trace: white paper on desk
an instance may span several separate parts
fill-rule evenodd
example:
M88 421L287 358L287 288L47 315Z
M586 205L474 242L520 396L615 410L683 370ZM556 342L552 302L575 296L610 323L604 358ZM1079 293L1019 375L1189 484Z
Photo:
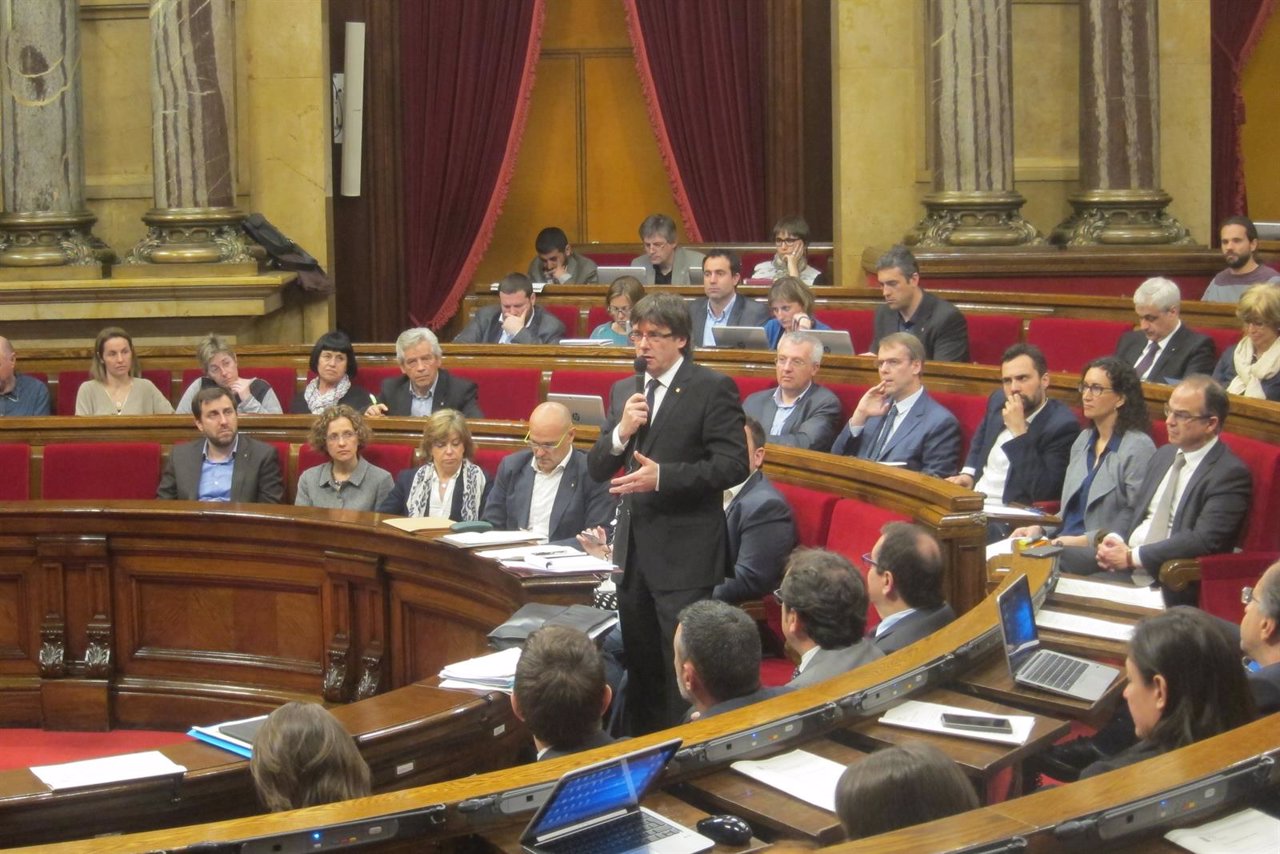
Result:
M1020 745L1025 743L1035 724L1035 716L999 714L979 711L973 709L911 700L906 701L887 711L878 721L890 725L959 737L1005 744ZM944 727L941 720L942 713L999 717L1010 720L1013 733L981 732Z
M1024 507L1019 507L992 500L985 500L983 510L989 516L994 516L1009 520L1041 520L1047 515L1041 511Z
M1216 854L1227 850L1235 854L1272 854L1280 849L1280 821L1254 808L1247 808L1240 811L1197 827L1172 830L1164 834L1166 839L1196 854Z
M613 343L607 339L593 339L565 338L559 340L557 343L562 346L581 346L585 347L608 346Z
M546 538L528 531L508 531L493 530L485 532L468 532L448 534L439 538L440 541L460 548L476 548L486 546L496 546L520 543L531 543L542 544L547 542Z
M187 769L175 763L157 750L52 765L30 767L31 772L53 790L83 787L136 779L185 773Z
M509 684L503 685L497 685L454 679L443 679L439 684L440 688L455 690L471 690L483 692L491 692L496 691L511 695L513 691L513 685Z
M1164 610L1165 606L1163 595L1160 590L1146 587L1136 587L1126 584L1096 582L1079 578L1060 576L1054 589L1055 594L1104 600L1120 604L1157 610Z
M798 749L763 760L740 760L730 764L732 769L791 796L830 812L835 812L835 792L837 783L846 766L803 750Z
M1041 628L1093 637L1126 642L1130 640L1134 629L1132 625L1043 608L1036 615L1036 625Z
M569 555L579 555L584 553L579 550L569 546L552 545L540 546L527 545L504 548L480 550L476 552L477 556L503 561L519 561L531 558L545 558Z
M988 562L993 558L999 556L1013 553L1013 538L1009 537L987 545L986 550L986 558Z
M512 647L505 650L447 665L439 674L442 679L454 679L498 685L504 684L513 679L521 651L521 647Z

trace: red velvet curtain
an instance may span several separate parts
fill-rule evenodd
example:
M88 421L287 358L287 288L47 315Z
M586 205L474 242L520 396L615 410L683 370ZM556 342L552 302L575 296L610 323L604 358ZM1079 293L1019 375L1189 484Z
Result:
M765 114L766 12L763 0L623 0L639 73L652 124L690 242L752 241L761 239L772 224L765 222Z
M1211 120L1212 216L1215 230L1209 241L1210 245L1216 244L1216 224L1231 215L1247 215L1247 201L1240 128L1245 122L1245 106L1241 90L1241 73L1257 44L1269 16L1274 10L1277 0L1211 0Z
M400 4L402 85L402 129L406 287L411 321L434 327L442 326L455 312L492 237L494 224L505 198L525 124L544 17L544 0L409 0Z

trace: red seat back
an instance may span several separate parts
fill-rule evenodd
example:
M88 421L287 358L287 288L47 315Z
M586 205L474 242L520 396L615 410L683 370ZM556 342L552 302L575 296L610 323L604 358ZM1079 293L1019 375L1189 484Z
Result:
M393 477L402 471L414 465L414 459L415 447L407 445L381 444L374 443L363 449L362 454L370 463L389 472Z
M966 459L974 434L985 416L987 404L987 398L980 395L967 394L955 392L929 391L931 396L954 414L959 422L962 436L961 460Z
M644 254L639 245L636 245L636 252L625 253L613 252L592 252L589 257L599 266L614 267L621 267L630 266L632 260L639 255Z
M61 415L74 415L77 394L80 385L89 379L89 372L82 370L75 371L59 371L58 376L57 398L55 404L55 413Z
M157 443L67 443L45 445L43 451L42 496L47 499L64 500L155 499L161 471L161 446Z
M1244 463L1253 474L1252 498L1240 543L1242 549L1248 551L1275 551L1280 549L1280 525L1275 524L1280 510L1280 446L1255 439L1224 432L1222 439L1228 446Z
M474 462L481 467L491 484L496 476L497 470L503 458L512 452L508 449L478 447Z
M29 496L29 464L30 450L27 444L0 444L0 470L6 475L0 478L0 501L12 501L27 500Z
M734 376L732 378L738 386L741 401L745 401L747 397L756 392L772 388L776 385L776 378L767 376ZM769 425L764 425L767 431Z
M839 499L837 495L808 487L773 481L776 488L783 494L791 508L795 525L798 546L825 547L831 522L832 510Z
M968 327L971 361L976 364L999 365L1004 352L1011 345L1019 342L1022 337L1022 318L1010 315L975 313L969 313L966 318Z
M1029 324L1026 341L1040 348L1044 354L1050 371L1060 373L1079 374L1085 365L1092 359L1114 353L1118 339L1133 328L1131 324L1126 322L1063 318L1034 318Z
M846 421L851 416L859 401L868 390L870 386L840 383L825 384L841 401L842 420Z
M387 380L396 378L402 375L402 371L398 365L379 365L361 368L358 375L360 385L376 396L380 394L382 383Z
M1235 346L1242 338L1241 330L1235 328L1215 328L1211 327L1199 330L1210 337L1214 341L1216 354L1220 355Z
M559 305L547 303L543 305L543 309L560 320L564 325L566 332L564 337L573 338L586 337L580 327L580 316L577 306L571 305Z
M450 367L450 373L476 383L479 388L479 403L487 418L520 421L524 421L539 401L540 370L531 368L490 368Z
M855 565L865 581L868 567L863 564L862 556L871 552L885 524L896 521L911 521L910 517L857 499L843 498L838 501L832 510L830 530L825 547L846 557ZM879 614L869 606L867 616L867 630L872 629L879 621Z
M299 476L304 472L311 468L325 463L329 461L327 454L314 450L307 443L300 446L298 458L298 472Z
M606 308L602 306L592 306L588 311L585 332L588 336L592 331L603 323L611 321L612 317Z
M832 328L849 332L855 352L869 352L874 332L874 309L861 310L820 308L814 312L818 319Z

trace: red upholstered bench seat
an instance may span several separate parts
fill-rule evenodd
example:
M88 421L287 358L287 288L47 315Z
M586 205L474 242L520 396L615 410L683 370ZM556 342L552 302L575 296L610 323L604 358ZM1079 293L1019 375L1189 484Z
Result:
M841 554L850 560L858 569L865 579L869 567L864 565L862 556L871 552L885 524L896 521L911 521L908 516L870 504L859 499L841 498L833 507L826 548ZM874 609L869 607L867 615L867 628L872 629L879 621L879 616Z
M479 404L486 417L490 419L524 421L539 402L539 389L541 378L541 370L534 368L476 368L451 365L448 369L452 374L477 383L479 390Z
M30 449L27 444L0 444L0 472L4 473L0 480L0 501L20 501L29 499L29 471Z
M573 338L584 338L590 330L583 331L581 327L579 309L573 305L564 305L548 303L544 303L541 308L559 319L564 325L566 332L564 337Z
M155 498L161 472L161 446L157 443L67 443L44 445L42 469L42 495L44 499L73 500L150 499Z
M819 320L834 329L847 331L850 335L855 354L869 352L874 330L874 310L832 309L818 307L814 313Z
M1010 315L982 313L973 312L966 315L970 347L970 361L976 364L999 365L1004 351L1010 346L1021 341L1023 334L1023 321L1021 317Z
M1119 337L1133 328L1132 324L1116 321L1089 320L1070 318L1036 318L1029 322L1027 341L1042 349L1050 372L1079 374L1085 365L1094 358L1114 354Z

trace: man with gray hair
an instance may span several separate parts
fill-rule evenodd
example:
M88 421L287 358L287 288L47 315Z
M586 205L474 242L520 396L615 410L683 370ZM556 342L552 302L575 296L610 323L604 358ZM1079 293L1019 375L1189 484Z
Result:
M51 414L50 398L47 386L36 378L18 373L16 369L17 353L8 339L0 335L0 416L18 417L31 416L45 416Z
M1134 293L1133 300L1140 328L1123 334L1119 340L1115 354L1117 358L1134 367L1141 380L1155 383L1174 384L1191 374L1211 374L1215 363L1215 348L1212 339L1185 326L1180 319L1180 289L1176 283L1166 278L1152 277L1143 282Z
M967 321L954 305L920 288L917 260L905 246L895 245L878 259L876 268L885 303L876 309L870 353L875 353L882 338L894 332L911 332L924 344L927 359L933 361L970 362Z
M640 224L639 233L645 252L631 261L631 265L645 267L644 283L649 285L658 284L691 285L690 268L701 269L704 257L702 253L678 245L675 222L666 214L651 214Z
M788 332L779 339L775 360L777 387L752 393L743 403L744 412L764 426L770 443L819 451L828 451L840 425L841 403L834 393L813 381L819 370L824 349L819 338L804 332Z
M420 327L406 330L399 335L396 341L396 356L403 376L383 380L380 391L380 401L373 401L365 412L365 416L376 417L381 415L424 417L443 409L453 409L461 412L468 418L484 418L478 403L478 390L475 383L452 375L441 367L442 350L437 338L430 329Z
M679 614L673 644L675 677L682 697L692 705L684 720L703 719L777 696L788 691L786 687L762 687L760 681L761 645L759 631L751 617L739 608L717 600L702 600L686 606Z

